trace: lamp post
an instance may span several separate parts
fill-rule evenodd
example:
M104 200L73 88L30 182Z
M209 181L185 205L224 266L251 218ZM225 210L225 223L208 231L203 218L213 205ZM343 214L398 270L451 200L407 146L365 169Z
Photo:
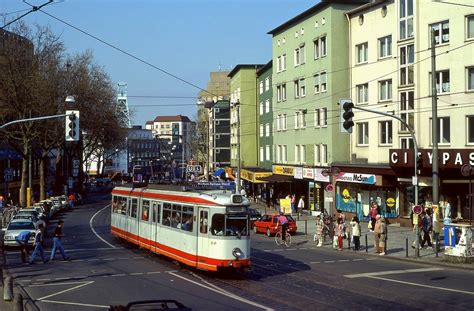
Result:
M241 188L240 181L241 161L240 156L240 102L237 98L237 100L231 104L235 107L236 112L236 116L237 122L236 120L237 128L237 168L236 189L236 193L240 193Z

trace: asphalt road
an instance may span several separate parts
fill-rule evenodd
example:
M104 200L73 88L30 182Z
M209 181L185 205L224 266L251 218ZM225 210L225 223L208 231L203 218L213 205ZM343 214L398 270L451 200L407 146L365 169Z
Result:
M7 268L16 281L41 310L90 310L107 309L109 305L125 304L131 301L155 299L175 299L196 310L358 310L474 310L474 272L470 271L398 261L367 255L363 252L341 251L317 248L306 236L295 236L292 247L277 246L272 239L259 234L252 236L253 270L245 275L218 275L182 267L172 261L119 241L110 235L110 209L106 207L107 200L80 207L59 215L48 225L51 233L58 219L65 220L63 244L72 261L63 261L58 253L55 261L45 264L27 265L20 263L20 254L17 250L7 251ZM49 255L50 246L45 248Z

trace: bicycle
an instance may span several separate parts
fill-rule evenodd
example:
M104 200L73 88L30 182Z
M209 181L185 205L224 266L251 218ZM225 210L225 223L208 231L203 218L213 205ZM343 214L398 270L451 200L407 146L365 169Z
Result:
M284 244L288 247L291 246L291 235L287 229L286 234L286 238L284 241L282 238L282 233L281 228L275 235L275 241L277 245L281 245Z

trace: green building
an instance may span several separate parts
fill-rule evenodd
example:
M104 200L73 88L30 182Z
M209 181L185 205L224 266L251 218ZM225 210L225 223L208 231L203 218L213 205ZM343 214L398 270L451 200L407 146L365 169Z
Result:
M259 130L258 147L259 151L258 156L258 166L267 169L271 171L273 162L272 152L273 148L273 121L272 96L273 92L272 83L272 59L267 64L258 70L257 74L258 92L258 110Z

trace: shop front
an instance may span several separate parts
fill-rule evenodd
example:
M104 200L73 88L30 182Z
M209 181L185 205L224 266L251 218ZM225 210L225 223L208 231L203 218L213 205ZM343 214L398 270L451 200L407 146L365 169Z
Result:
M266 181L260 179L273 175L272 172L260 167L246 167L240 171L240 175L242 182L243 187L245 190L249 198L253 199L256 203L259 200L265 202L267 197L269 193Z

